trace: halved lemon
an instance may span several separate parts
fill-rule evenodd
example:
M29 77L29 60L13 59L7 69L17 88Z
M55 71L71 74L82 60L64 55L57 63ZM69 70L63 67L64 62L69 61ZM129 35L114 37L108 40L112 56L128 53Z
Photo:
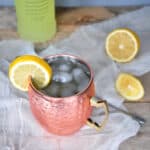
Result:
M121 62L123 63L131 61L137 54L139 50L140 46L140 39L138 35L133 31L131 29L121 28L120 29L116 29L109 33L106 39L105 48L106 46L106 51L109 57L113 60L117 62Z
M28 91L28 80L29 76L31 76L34 82L38 87L38 88L42 88L46 87L49 83L51 79L52 75L52 70L48 63L41 58L37 56L29 55L25 55L18 57L13 61L12 62L9 67L9 78L11 82L14 86L15 87L20 90L24 91Z
M130 74L125 73L121 73L118 77L116 81L116 88L117 90L120 94L122 96L127 100L134 101L140 100L144 95L144 89L142 84L139 79Z

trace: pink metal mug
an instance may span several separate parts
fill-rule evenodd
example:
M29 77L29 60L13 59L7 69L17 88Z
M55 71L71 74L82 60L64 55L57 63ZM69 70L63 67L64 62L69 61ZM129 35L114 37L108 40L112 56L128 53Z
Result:
M66 57L77 60L81 62L87 66L90 72L90 80L88 86L80 92L75 95L67 97L62 97L58 98L49 96L44 94L37 89L35 89L37 88L33 85L31 77L29 80L29 91L28 89L29 98L31 109L35 117L44 128L51 133L59 135L67 135L72 134L79 130L83 125L87 124L92 127L99 131L100 130L104 127L108 119L108 109L106 101L100 100L97 101L97 98L93 97L95 96L95 92L93 78L93 73L90 67L86 62L79 58L71 55L67 55L61 54L63 55L53 55L46 58ZM91 114L92 110L92 107L96 107L103 108L105 113L105 115L104 120L100 123L99 124L93 121L89 118Z

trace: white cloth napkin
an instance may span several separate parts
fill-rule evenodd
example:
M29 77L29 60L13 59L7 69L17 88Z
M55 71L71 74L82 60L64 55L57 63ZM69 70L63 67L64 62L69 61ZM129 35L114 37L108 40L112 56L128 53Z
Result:
M38 123L34 118L30 110L27 93L24 93L17 90L10 84L7 74L10 61L19 55L26 54L36 54L31 43L19 40L0 41L0 114L0 150L12 150L16 149L23 150L54 150L58 149L63 150L76 150L80 149L85 150L117 150L121 142L130 137L136 135L139 129L139 124L129 117L114 110L110 112L109 120L103 131L97 132L85 125L80 131L73 135L65 137L56 136L46 132ZM150 71L150 50L149 52L150 43L148 37L150 37L150 7L146 7L139 10L119 16L111 20L81 27L68 38L62 41L50 46L37 55L48 56L46 55L65 53L77 55L88 62L94 70L95 77L96 95L119 107L123 107L122 103L124 99L117 94L114 88L115 80L119 72L128 72L140 76ZM139 55L131 62L126 64L117 64L110 60L105 53L104 45L107 34L114 29L120 27L128 27L136 31L139 35L141 39L141 47ZM94 118L99 121L99 116L95 115Z

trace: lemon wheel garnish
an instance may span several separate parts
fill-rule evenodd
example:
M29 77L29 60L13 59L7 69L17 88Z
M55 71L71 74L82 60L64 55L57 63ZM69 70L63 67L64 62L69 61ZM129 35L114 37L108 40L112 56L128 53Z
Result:
M13 61L12 62L9 67L9 78L11 82L14 86L15 87L20 90L24 91L28 91L28 80L29 76L31 76L34 82L38 88L43 88L48 85L51 79L52 74L52 70L50 66L41 58L37 56L29 55L25 55L18 57Z
M140 46L140 41L139 36L133 31L129 29L121 28L119 29L114 30L110 33L109 33L106 39L105 48L106 46L106 51L109 57L113 60L117 62L121 62L123 63L131 61L137 54L139 50Z
M132 101L136 101L141 99L144 95L144 89L142 84L139 79L135 77L132 75L125 73L121 73L118 77L116 81L116 88L117 90L120 94L122 96L127 100Z

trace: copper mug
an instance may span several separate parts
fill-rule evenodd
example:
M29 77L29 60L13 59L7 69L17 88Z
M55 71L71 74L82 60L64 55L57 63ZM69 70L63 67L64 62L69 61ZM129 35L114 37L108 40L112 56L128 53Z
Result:
M90 67L86 62L79 58L75 56L61 54L63 55L55 55L47 57L45 58L48 59L62 57L66 57L79 61L85 65L86 65L90 73L90 79L87 87L80 92L74 95L67 97L59 97L59 98L46 95L37 89L34 85L31 78L30 77L29 84L29 89L28 91L30 104L32 112L38 121L48 132L59 135L67 135L72 134L79 130L82 126L86 124L99 131L104 127L108 119L108 107L106 101L98 99L95 96L95 92L93 78L93 73ZM101 123L97 123L93 121L90 117L92 111L92 107L103 108L105 115L104 119Z

